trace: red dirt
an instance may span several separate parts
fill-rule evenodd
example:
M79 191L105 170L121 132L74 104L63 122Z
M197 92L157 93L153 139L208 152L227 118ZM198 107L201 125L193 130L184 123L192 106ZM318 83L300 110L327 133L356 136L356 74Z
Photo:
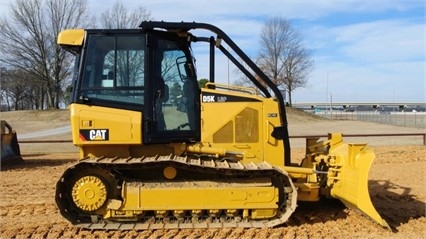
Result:
M306 203L300 204L288 223L277 228L249 229L234 228L216 229L164 230L132 231L101 231L80 229L72 226L64 219L59 214L54 201L54 194L56 182L64 170L75 162L77 154L24 155L25 163L5 168L0 173L0 213L1 221L0 238L103 238L107 237L116 238L360 238L426 238L426 224L425 209L426 195L425 180L426 146L378 146L374 147L377 157L370 172L369 187L372 200L377 209L384 219L393 227L394 231L385 229L361 214L346 208L338 201L332 200L327 200L316 203ZM293 153L295 158L304 153L303 149L295 149Z
M23 164L11 166L0 171L0 238L205 238L408 238L426 238L426 146L421 146L422 138L378 138L354 139L370 142L377 156L370 171L369 180L369 188L372 201L379 213L393 227L393 231L385 229L361 214L346 208L340 201L327 200L316 203L300 203L296 211L285 225L275 228L253 229L230 228L218 229L166 230L128 231L105 231L80 229L72 226L59 214L54 199L56 182L67 167L76 162L78 156L77 149L69 143L63 144L20 144L24 160ZM384 133L419 132L419 129L388 126L354 121L339 121L325 120L290 111L290 135L323 134L330 131L339 131L347 134L356 133ZM2 112L2 118L7 120L19 134L59 127L69 124L67 111L51 112ZM292 155L293 161L303 158L304 141L300 140L292 140ZM42 139L71 139L70 134ZM345 138L345 143L354 140Z

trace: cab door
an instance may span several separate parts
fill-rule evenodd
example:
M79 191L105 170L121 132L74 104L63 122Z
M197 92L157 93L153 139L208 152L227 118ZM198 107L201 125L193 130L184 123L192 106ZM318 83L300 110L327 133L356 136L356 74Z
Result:
M177 37L167 37L150 34L148 44L149 59L146 64L149 74L148 82L146 84L150 93L146 92L144 119L144 143L193 142L200 140L200 91L196 79L192 58L190 54L188 46Z

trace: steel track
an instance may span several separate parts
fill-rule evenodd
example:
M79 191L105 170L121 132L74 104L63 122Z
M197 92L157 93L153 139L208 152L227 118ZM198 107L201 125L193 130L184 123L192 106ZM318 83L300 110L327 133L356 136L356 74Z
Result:
M97 158L84 158L77 163L66 170L58 182L56 192L56 201L61 214L76 226L89 229L118 230L140 230L163 229L214 228L222 228L226 227L233 228L237 227L248 228L254 228L273 227L285 223L296 208L297 196L297 191L290 178L286 172L266 162L244 164L240 162L232 162L168 155L163 156L143 157L137 158L133 157L123 158L116 157L112 158L101 157ZM173 165L181 169L189 169L193 171L229 175L251 175L255 177L264 177L269 174L272 177L282 178L286 188L279 188L280 192L286 195L277 216L268 220L252 220L237 218L200 218L194 221L191 217L184 220L177 220L173 218L147 218L137 222L108 221L104 220L94 223L90 219L90 214L83 217L78 216L70 202L64 197L69 189L69 178L81 169L87 169L87 167L95 167L106 168L119 171L125 169L149 168L155 166L161 166L164 165Z

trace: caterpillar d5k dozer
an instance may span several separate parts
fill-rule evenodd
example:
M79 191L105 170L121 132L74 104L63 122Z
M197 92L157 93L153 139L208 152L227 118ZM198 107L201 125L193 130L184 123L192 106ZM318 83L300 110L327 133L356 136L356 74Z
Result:
M387 226L370 201L368 189L368 173L375 154L364 144L343 144L341 134L329 134L328 140L308 139L306 157L300 165L291 164L289 138L284 102L280 91L223 31L212 25L192 22L141 22L140 29L75 29L62 31L58 37L58 44L76 56L70 106L73 142L80 148L80 160L64 172L56 185L56 201L61 214L73 224L92 229L133 229L137 230L161 228L264 227L271 227L285 223L296 208L297 201L317 201L322 197L338 198L348 206L358 209L382 225ZM217 47L257 88L248 88L215 83L215 53ZM206 65L210 68L210 83L199 89L191 43L206 42L211 56ZM191 31L208 32L208 36L195 36Z
M16 133L12 128L12 126L2 119L0 122L1 124L0 129L1 127L1 166L11 165L16 164L23 162L21 155Z

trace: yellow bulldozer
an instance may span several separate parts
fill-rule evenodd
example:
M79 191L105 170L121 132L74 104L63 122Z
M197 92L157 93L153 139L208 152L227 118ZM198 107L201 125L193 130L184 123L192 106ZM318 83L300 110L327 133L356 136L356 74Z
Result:
M91 229L129 229L138 230L162 228L273 227L285 223L296 209L298 201L317 201L324 197L337 198L349 207L358 209L383 226L388 227L371 202L368 190L368 173L375 155L365 144L346 144L339 133L330 133L327 140L307 139L306 156L299 165L291 162L285 103L279 89L222 30L210 24L190 22L143 21L138 29L70 29L60 32L57 41L61 47L75 55L75 73L73 77L70 108L73 143L79 147L80 159L63 173L56 186L56 202L61 214L74 225ZM256 87L242 87L215 83L215 55L218 48ZM210 57L202 67L209 67L209 83L200 88L197 81L196 63L190 47L196 43L206 43ZM208 33L198 37L194 32Z

